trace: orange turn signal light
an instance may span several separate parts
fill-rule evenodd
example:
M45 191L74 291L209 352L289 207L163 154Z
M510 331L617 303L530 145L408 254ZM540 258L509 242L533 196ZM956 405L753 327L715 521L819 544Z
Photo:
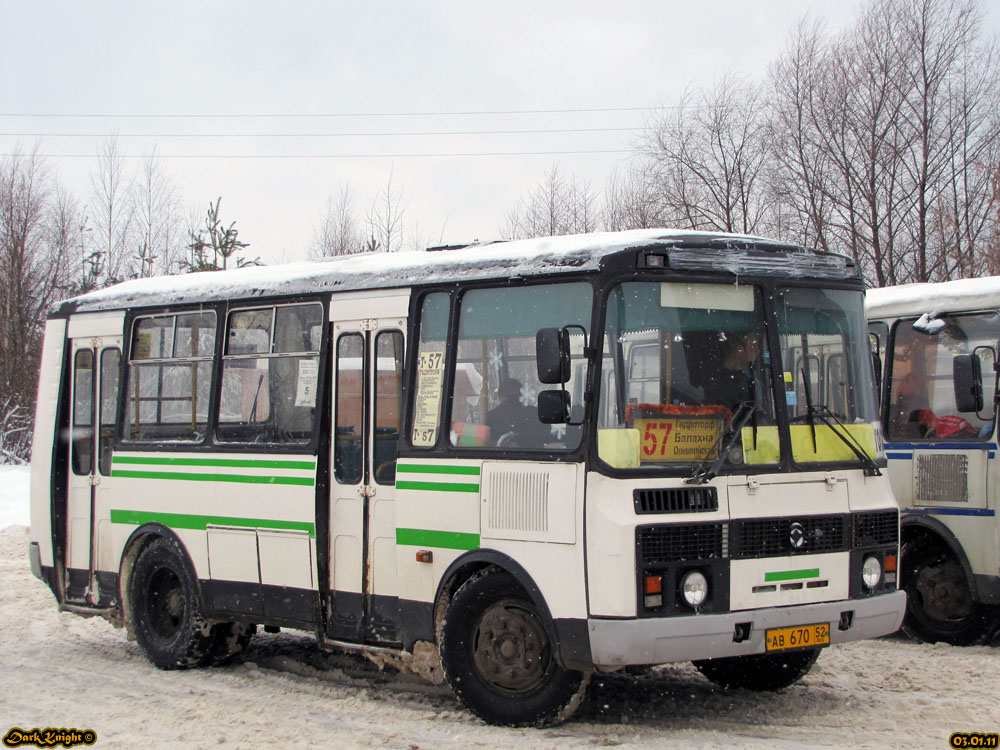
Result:
M658 594L662 592L662 576L646 576L644 580L644 593L648 595L651 594Z
M420 550L416 552L416 561L423 563L431 563L433 560L433 555L432 551L428 550Z
M892 572L896 571L897 565L897 559L896 555L886 555L884 562L884 568L885 572Z

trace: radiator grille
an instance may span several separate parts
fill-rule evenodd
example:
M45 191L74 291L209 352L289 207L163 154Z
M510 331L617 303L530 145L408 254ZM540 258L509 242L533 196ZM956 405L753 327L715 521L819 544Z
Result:
M849 516L843 515L788 517L738 520L731 523L732 553L733 558L749 558L790 555L795 554L826 553L847 550ZM796 546L796 539L801 539L801 546Z
M881 546L894 544L898 544L898 510L885 511L856 514L853 518L853 547Z
M727 544L727 526L721 523L711 524L686 524L637 527L637 546L640 560L645 563L662 563L725 557Z
M718 493L716 487L692 487L688 488L650 489L634 490L633 496L636 514L680 513L689 512L710 512L718 510Z
M953 502L968 502L968 456L960 454L950 455L917 455L916 490L916 501L924 503Z

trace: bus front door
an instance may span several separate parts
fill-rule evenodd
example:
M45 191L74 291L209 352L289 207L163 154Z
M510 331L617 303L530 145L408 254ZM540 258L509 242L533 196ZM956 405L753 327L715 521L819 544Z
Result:
M330 608L327 627L329 637L347 640L386 643L395 643L398 625L396 579L394 490L397 446L401 421L400 405L403 377L404 319L377 319L335 322L334 327L332 479L331 486L329 551L330 569Z
M121 337L72 339L71 358L70 435L66 514L66 565L65 596L67 601L93 606L109 606L117 595L112 575L103 585L97 573L101 535L111 532L102 509L110 506L111 447L116 430L121 348Z

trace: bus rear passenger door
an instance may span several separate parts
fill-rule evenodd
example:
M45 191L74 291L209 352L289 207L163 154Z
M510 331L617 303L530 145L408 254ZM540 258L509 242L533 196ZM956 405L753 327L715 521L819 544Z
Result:
M121 337L74 338L71 349L72 362L69 467L67 487L66 583L65 596L68 601L97 606L108 606L117 594L110 578L102 589L96 579L101 535L108 536L110 531L106 518L110 500L111 446L116 431Z
M401 416L402 365L404 350L404 318L382 318L334 323L333 479L331 484L330 541L331 610L328 630L332 638L390 643L396 641L397 617L395 514L394 508L396 456Z

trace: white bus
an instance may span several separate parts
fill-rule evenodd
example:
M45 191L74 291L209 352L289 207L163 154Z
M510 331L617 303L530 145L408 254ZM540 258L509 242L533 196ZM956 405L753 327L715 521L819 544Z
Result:
M150 660L164 670L218 663L238 653L258 627L312 630L322 646L438 650L448 682L465 705L489 723L537 726L566 718L580 702L592 671L688 660L719 685L777 690L807 673L823 646L886 634L898 629L906 597L895 587L899 516L886 479L863 309L863 283L848 259L750 237L645 230L503 243L132 281L61 303L47 319L32 467L31 564L65 610L106 617L129 628Z
M965 645L988 642L1000 626L1000 527L995 516L998 504L996 413L997 405L997 347L1000 342L1000 277L929 284L915 284L868 291L867 311L873 348L882 372L882 416L891 485L902 510L900 583L909 597L903 629L917 640Z

